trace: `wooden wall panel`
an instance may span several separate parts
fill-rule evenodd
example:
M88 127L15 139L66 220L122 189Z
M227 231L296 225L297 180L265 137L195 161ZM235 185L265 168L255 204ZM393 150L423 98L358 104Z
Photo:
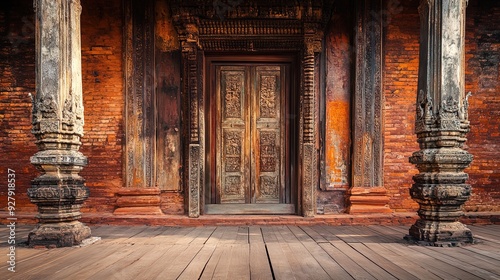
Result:
M125 140L125 187L139 188L154 187L155 145L154 137L156 124L155 113L154 69L154 18L152 1L148 0L144 2L128 1L125 5L125 51L126 61L125 68L126 74Z
M181 53L177 34L173 26L169 8L164 1L156 1L155 6L155 62L156 108L157 116L156 139L156 184L161 190L172 191L180 191L182 188L181 171L182 164L181 123Z

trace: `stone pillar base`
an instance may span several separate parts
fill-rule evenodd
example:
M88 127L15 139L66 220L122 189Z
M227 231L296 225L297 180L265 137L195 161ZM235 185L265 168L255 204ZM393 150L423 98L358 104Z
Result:
M72 221L74 222L62 223L57 223L39 224L28 234L28 245L31 247L39 246L52 247L68 247L78 245L85 239L89 238L91 235L91 231L89 227L78 221Z
M156 188L128 188L120 190L117 194L118 198L116 203L117 207L114 211L114 215L159 215L163 214L160 208L160 189Z
M349 197L349 213L352 214L384 213L392 213L392 211L389 207L388 203L390 198L386 195L386 189L383 187L371 187L367 188L357 187L353 187L348 191Z
M419 220L413 225L412 225L409 231L409 236L405 237L408 240L414 240L423 245L440 246L458 246L462 244L473 243L474 241L472 233L468 227L460 222L431 221Z

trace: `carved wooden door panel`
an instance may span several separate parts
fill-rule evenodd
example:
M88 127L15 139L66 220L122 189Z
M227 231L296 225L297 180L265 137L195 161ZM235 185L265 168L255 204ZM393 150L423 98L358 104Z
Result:
M254 190L253 198L255 203L280 203L280 193L283 193L283 159L284 153L281 148L284 147L282 128L283 124L282 107L283 92L281 89L281 70L279 66L257 66L252 73L252 78L256 80L252 83L255 87L252 92L251 134L252 138L252 158L251 163L253 192Z
M284 117L284 91L282 87L283 67L278 65L274 66L230 66L222 65L216 67L216 143L217 170L216 186L221 204L230 203L252 204L257 203L275 204L283 201L282 197L284 193Z
M217 69L217 82L216 86L217 96L217 149L217 185L220 196L221 203L243 203L248 202L249 196L250 177L249 162L249 142L250 127L248 101L249 91L248 93L247 71L246 67L228 66L219 66Z

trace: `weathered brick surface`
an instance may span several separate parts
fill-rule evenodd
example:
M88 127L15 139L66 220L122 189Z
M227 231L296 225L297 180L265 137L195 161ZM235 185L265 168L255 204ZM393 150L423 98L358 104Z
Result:
M16 178L16 193L15 200L17 213L23 209L34 211L35 207L27 198L26 191L36 172L35 168L29 163L30 156L36 153L35 139L31 132L31 100L28 94L35 91L35 72L34 59L35 55L34 42L34 17L32 1L0 1L0 8L0 209L5 209L7 205L7 174L8 168L15 170Z
M473 193L470 200L465 205L466 211L500 211L500 205L500 81L500 1L476 1L469 1L469 6L467 10L466 41L466 92L470 91L472 95L470 99L469 116L471 127L467 142L468 150L474 157L471 167L465 170L470 176L469 182L473 187Z
M82 66L85 115L85 134L81 150L89 159L89 164L81 173L91 191L91 196L86 202L82 211L90 215L89 221L98 221L100 214L111 215L116 203L116 191L123 186L122 176L124 108L123 90L122 1L82 0ZM500 41L500 2L492 0L470 0L467 12L466 47L466 90L473 93L470 102L471 131L468 135L467 149L475 157L471 167L467 169L473 189L472 197L466 204L467 211L500 211L500 109L499 85ZM0 202L0 210L5 209L7 168L15 169L17 177L16 207L19 212L35 213L35 206L28 202L26 191L37 172L29 162L29 158L36 152L35 140L31 133L31 101L27 93L35 90L34 41L33 9L31 0L0 1ZM401 1L401 9L394 9L385 28L384 43L384 170L384 184L390 198L390 207L398 212L416 211L417 205L409 196L409 191L416 169L407 159L418 147L414 133L415 104L418 64L419 19L417 9L419 0ZM160 207L164 213L182 215L184 211L184 199L182 193L169 192L161 194ZM342 201L342 196L331 196L328 191L317 197L326 212L342 212L336 206L342 207L341 203L328 203L335 200ZM262 219L258 222L281 223L291 220ZM214 218L201 220L200 224L214 222ZM240 216L234 223L247 223Z
M82 39L82 63L83 93L85 112L85 135L82 140L81 152L88 157L89 163L80 174L86 179L86 185L90 188L91 196L86 202L83 211L113 211L116 198L113 190L122 186L122 149L124 142L123 127L124 121L123 117L124 99L123 89L124 85L123 76L122 37L122 1L116 0L111 1L83 0L82 5L81 25Z
M411 154L419 149L414 131L416 93L418 74L419 26L420 22L417 8L420 1L414 0L410 1L402 1L393 12L389 14L385 31L383 81L384 99L384 185L390 198L389 206L396 211L403 211L416 210L419 206L411 198L409 194L413 175L417 173L415 166L409 163L408 159Z
M500 207L500 172L500 131L500 99L498 95L500 87L499 79L500 45L500 2L471 0L467 12L466 43L466 91L471 91L473 95L470 100L469 115L471 126L466 148L474 157L471 167L465 170L470 174L470 182L473 187L472 196L465 206L467 211L498 211ZM393 14L386 29L384 69L385 123L384 135L385 147L384 184L391 199L390 206L396 211L413 211L419 206L410 199L408 190L411 186L413 175L417 173L416 168L408 162L408 158L418 147L414 133L415 105L418 71L418 62L419 18L417 10L419 0L401 1L404 9L399 13Z

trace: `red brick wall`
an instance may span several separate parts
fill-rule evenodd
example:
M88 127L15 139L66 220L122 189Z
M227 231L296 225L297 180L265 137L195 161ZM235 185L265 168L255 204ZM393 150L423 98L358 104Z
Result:
M15 200L17 213L24 209L31 211L35 211L35 206L29 202L26 192L36 172L35 168L30 164L30 156L37 152L34 137L31 133L31 100L27 93L34 93L35 87L35 72L34 59L35 55L34 42L34 17L32 1L0 1L0 8L0 209L6 209L7 203L7 168L15 170L16 178L16 185Z
M466 172L470 174L469 182L473 188L472 196L466 204L466 211L500 211L500 96L499 70L500 58L500 1L470 0L467 12L466 45L466 90L471 91L473 95L470 99L469 118L471 122L471 130L466 147L474 156L474 160ZM401 1L403 9L399 12L391 14L386 30L384 49L385 54L384 63L385 128L384 135L385 144L384 157L384 183L390 197L390 207L396 211L414 211L419 206L410 199L408 190L411 186L413 175L417 173L416 168L408 162L408 157L419 149L414 134L415 106L418 66L419 17L417 8L420 1Z
M469 112L469 117L471 124L471 130L468 136L467 144L470 153L475 156L471 166L466 171L470 176L469 182L473 188L471 199L467 202L465 207L467 211L500 211L500 81L500 1L471 0L467 9L466 42L466 90L471 92Z
M81 150L89 159L89 164L81 173L91 191L91 196L85 204L83 212L110 212L114 209L115 190L122 186L123 106L122 1L82 0L82 63L85 116L85 133ZM468 211L500 210L500 90L499 86L500 40L500 1L471 0L467 11L466 56L466 89L473 93L470 102L471 131L468 136L467 148L475 157L471 167L467 169L474 192L466 207ZM17 182L16 203L18 211L32 212L36 208L27 200L26 191L37 172L29 162L29 158L37 151L31 131L31 103L28 93L34 91L34 33L32 0L0 1L0 201L6 201L6 177L7 168L15 169ZM414 133L415 98L416 94L418 62L419 19L417 9L419 0L401 1L402 9L395 9L388 13L389 22L385 29L384 56L384 134L385 148L384 183L390 197L390 207L396 211L415 211L418 205L409 197L408 190L412 182L411 176L417 172L415 168L407 159L418 147ZM162 194L162 208L175 213L183 213L182 195L178 193ZM0 202L0 209L5 209L6 203Z
M81 173L91 191L91 196L84 205L83 211L111 211L114 207L114 189L122 185L122 139L123 107L122 36L122 9L120 0L108 1L82 0L82 56L83 94L85 113L85 133L81 150L88 158L89 164ZM29 202L26 192L31 180L39 174L30 163L29 158L38 151L31 130L31 101L27 93L35 91L35 74L34 23L33 2L29 0L21 1L2 1L0 5L0 169L0 191L1 209L5 209L7 199L5 185L7 168L15 169L17 178L16 207L17 212L33 212L37 208Z
M414 131L416 90L417 86L418 72L419 29L418 0L410 1L394 1L396 8L387 16L387 25L385 31L383 81L384 99L384 185L390 198L390 207L395 211L415 211L419 206L409 197L409 189L412 183L412 176L417 173L416 169L408 160L412 153L419 150Z
M81 21L83 96L85 112L85 135L82 140L81 152L88 157L89 163L80 174L86 179L86 185L90 188L91 196L86 202L83 211L113 211L115 198L114 193L117 188L122 187L122 166L123 127L124 121L123 117L124 99L123 89L122 24L122 9L120 0L107 1L93 0L82 0L82 10Z

